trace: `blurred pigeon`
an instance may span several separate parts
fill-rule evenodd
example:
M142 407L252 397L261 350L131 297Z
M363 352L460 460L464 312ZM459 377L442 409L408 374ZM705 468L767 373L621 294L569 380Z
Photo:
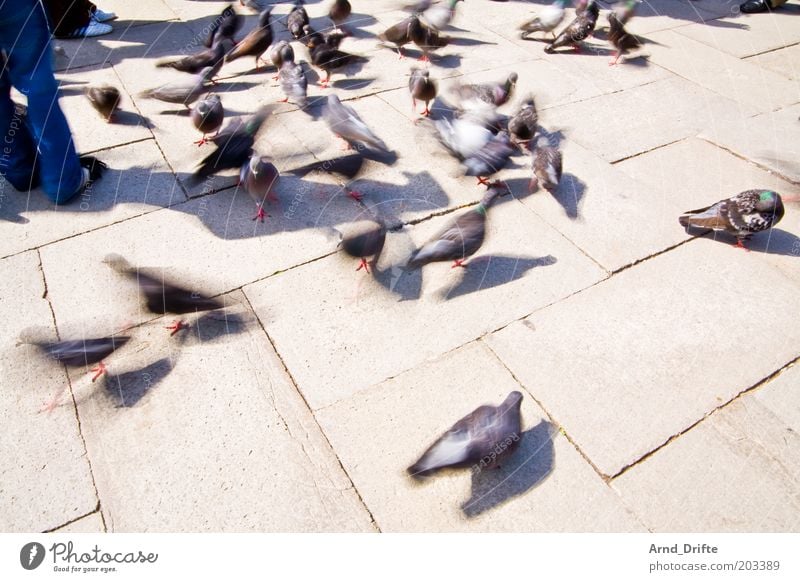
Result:
M210 48L205 49L197 53L177 59L159 61L156 66L160 68L173 68L180 71L197 74L207 67L212 67L213 73L208 77L210 78L216 75L223 64L225 56L234 46L232 39L225 37L219 37Z
M435 125L438 140L460 161L471 156L482 148L492 137L492 132L486 127L471 116L456 118L451 121L446 119L436 120Z
M393 44L398 52L399 58L403 59L402 46L411 42L416 38L422 38L423 33L419 19L416 15L411 15L398 23L388 28L377 36L382 42Z
M70 367L87 367L94 363L99 365L89 370L96 373L91 379L92 383L101 375L107 371L106 367L102 361L112 353L127 343L131 338L127 336L115 336L99 338L69 340L53 342L34 341L28 329L21 334L20 342L34 345L50 358Z
M386 226L381 222L371 220L367 220L360 223L343 237L340 244L343 250L352 257L360 259L360 263L356 271L363 269L369 274L370 268L366 257L373 257L372 261L373 267L378 262L385 243L386 231Z
M320 86L327 88L332 71L343 68L351 64L359 62L366 62L366 58L339 50L338 46L344 36L342 33L324 35L313 31L306 39L306 46L308 47L312 64L326 72L326 77L320 82Z
M458 421L425 452L419 460L406 470L412 477L425 477L445 468L485 467L490 468L499 467L499 463L515 452L521 438L521 406L523 395L517 391L512 391L499 406L483 405Z
M486 216L487 210L498 196L508 194L508 189L498 184L494 184L489 187L480 204L459 216L444 229L420 248L413 253L406 265L406 269L411 270L417 269L431 262L454 261L453 267L466 267L464 261L479 250L485 238Z
M403 6L402 9L407 12L414 14L420 14L424 12L434 4L440 0L419 0L416 2Z
M627 53L631 50L641 47L641 43L638 38L628 33L616 13L612 11L608 13L609 30L608 35L609 42L614 46L617 51L613 60L608 65L616 65L622 55Z
M565 7L568 0L556 0L553 4L543 9L531 20L525 22L518 27L521 31L520 38L527 40L530 35L536 32L550 32L554 40L556 38L554 30L563 20L565 16Z
M197 100L206 90L205 84L213 73L212 67L207 67L200 73L193 75L191 79L182 79L178 81L165 84L159 87L141 92L139 96L145 98L151 98L170 103L182 104L188 109L190 104Z
M204 43L205 47L212 47L215 41L221 38L227 38L233 40L234 35L241 27L244 19L235 12L234 6L230 3L213 22Z
M538 120L538 116L533 96L528 96L523 101L519 109L508 121L508 129L510 134L519 142L527 142L533 138L536 132Z
M284 40L281 40L270 47L268 55L273 65L279 70L284 62L293 62L295 59L294 51L290 43Z
M273 42L273 33L270 21L272 7L271 6L260 13L256 27L241 40L237 44L225 57L225 62L230 62L244 56L255 56L256 66L258 70L260 58Z
M412 67L409 83L409 90L412 97L413 110L416 114L416 100L421 100L425 102L425 109L422 114L424 116L430 116L430 111L428 105L436 96L437 92L437 85L435 81L430 78L429 70Z
M286 61L281 66L279 73L279 79L281 88L285 95L283 102L292 101L302 109L306 107L307 103L307 89L308 83L304 72L302 66L292 61Z
M457 2L462 0L447 0L447 3L438 3L434 4L425 10L422 14L422 18L425 23L436 30L442 30L454 19Z
M418 27L414 27L411 31L413 42L422 50L423 54L419 60L424 61L430 61L430 53L438 48L446 47L450 41L449 37L442 35L435 29L424 24L421 20Z
M365 158L361 152L355 152L350 154L329 160L316 162L286 171L288 173L301 176L305 176L311 172L318 171L346 179L345 187L348 195L358 201L362 200L362 195L358 192L349 188L349 184L358 176L363 166Z
M202 139L194 143L201 146L208 142L206 135L210 133L218 131L222 124L224 119L224 111L220 97L216 94L212 94L197 103L191 111L191 118L194 125L203 135Z
M552 194L556 192L562 175L562 154L557 148L550 146L548 139L543 136L537 140L533 153L532 167L534 175L531 180L529 186L529 191L534 192L540 186Z
M270 162L268 157L253 154L248 162L242 165L240 172L239 184L243 186L246 192L253 198L257 206L257 213L251 220L260 220L263 224L266 214L263 208L264 204L267 200L276 201L278 200L273 190L280 176L276 167Z
M638 7L638 5L642 3L642 0L624 0L618 3L619 5L612 10L620 23L624 25L633 17Z
M695 210L688 211L679 217L680 224L687 230L691 228L726 232L738 238L736 246L747 250L744 244L753 234L769 229L779 222L784 215L785 210L781 196L776 192L769 190L752 189L740 193L730 198L722 200L708 207ZM796 201L798 197L783 197L788 201Z
M132 267L124 258L116 254L109 254L102 260L116 271L136 281L145 300L147 309L154 314L176 314L180 315L221 309L225 306L217 300L167 281L163 276L150 275L146 270ZM171 330L171 336L190 325L178 320L165 329Z
M119 90L113 86L107 85L101 85L99 86L90 86L86 88L85 93L91 104L107 122L111 122L115 111L120 103L121 97Z
M304 6L304 0L296 0L292 9L287 17L286 26L293 38L297 40L304 36L303 27L309 24L309 18Z
M488 184L487 178L498 172L507 165L513 153L519 150L511 140L507 131L500 131L489 140L482 148L463 160L462 165L464 169L465 175L477 177L480 184Z
M331 131L352 146L353 143L361 143L381 151L388 152L386 145L368 127L351 107L342 103L336 94L328 95L327 103L324 112L324 117Z
M555 49L563 46L572 45L576 51L580 51L580 43L591 35L594 31L599 14L599 10L598 6L594 0L589 0L585 10L579 13L576 17L556 38L553 42L545 47L545 52L549 53L553 53Z
M467 109L471 107L474 102L483 102L494 106L499 107L506 103L512 96L518 79L518 75L512 71L507 77L505 81L495 83L477 84L457 84L451 91L457 96L459 109Z
M329 10L329 17L333 23L335 28L338 28L338 25L345 21L350 16L352 9L349 0L334 0L334 1Z
M195 182L201 181L211 175L228 168L239 168L248 161L253 152L253 146L255 142L255 135L271 112L269 108L265 107L255 114L246 122L239 121L231 125L210 139L216 147L200 164L194 175Z

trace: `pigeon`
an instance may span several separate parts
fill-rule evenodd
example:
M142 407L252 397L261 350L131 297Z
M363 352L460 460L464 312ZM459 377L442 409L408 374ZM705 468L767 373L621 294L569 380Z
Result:
M106 367L102 360L127 343L131 338L127 336L117 336L49 342L34 341L29 336L29 331L21 334L20 343L29 343L34 345L50 358L70 367L87 367L93 364L99 364L90 370L96 374L91 378L92 383L100 376L107 372Z
M284 62L289 61L293 62L295 58L294 51L290 43L284 40L281 40L271 46L268 50L268 56L270 60L275 67L279 71ZM273 77L273 81L279 79L279 72Z
M425 102L425 109L421 115L428 117L431 114L428 106L429 102L436 98L437 90L437 85L435 81L430 78L429 70L412 67L409 83L409 90L412 97L413 110L416 114L416 100L421 100Z
M379 259L385 243L386 231L386 226L381 222L370 220L358 224L356 228L343 237L340 244L343 250L352 257L360 259L360 263L356 271L360 271L363 268L367 274L371 271L366 257L372 257L372 261L373 268Z
M402 9L407 12L414 14L419 14L423 13L440 0L419 0L412 4L405 5Z
M351 107L342 103L337 95L333 94L328 96L324 114L325 119L332 132L344 140L352 147L352 143L360 143L383 152L389 151L383 141L374 134Z
M551 146L545 136L539 138L533 151L532 169L534 174L529 184L529 191L534 192L540 186L552 194L556 192L562 175L562 153L556 148Z
M303 176L315 171L318 171L344 178L346 182L345 187L348 195L357 201L362 200L362 195L358 192L349 188L349 184L359 175L364 163L364 155L359 151L336 158L319 162L314 162L310 164L289 170L287 173Z
M620 23L625 24L632 18L642 0L624 0L620 2L621 6L617 7L613 11Z
M416 38L421 38L423 34L422 30L422 26L419 19L416 15L411 15L398 23L388 28L377 36L383 42L392 44L396 47L400 59L403 59L402 46L411 42Z
M216 75L222 66L225 56L234 46L232 39L225 37L219 37L210 48L205 49L199 52L179 59L163 60L155 65L160 68L173 68L180 71L194 74L198 73L207 67L212 67L213 73L208 77L210 78Z
M508 458L518 447L521 436L521 406L523 395L517 391L512 391L499 406L484 405L479 407L457 422L431 446L427 449L420 459L406 470L413 477L425 477L445 468L455 468L476 467L497 468L502 460Z
M472 118L472 115L451 120L443 119L434 121L438 140L460 161L470 157L486 145L492 137L492 132L486 127Z
M101 85L99 86L90 86L86 88L85 93L91 104L107 122L111 122L115 111L120 103L121 97L119 90L113 86L107 85Z
M232 4L229 4L213 22L204 43L205 47L212 47L217 39L226 38L233 40L234 35L241 27L244 19L236 13Z
M420 248L413 253L406 265L406 270L415 270L431 262L454 261L452 268L459 267L466 267L464 260L478 251L485 239L486 218L487 210L498 196L508 194L508 189L498 183L490 186L480 203L474 208L460 215L443 230Z
M462 0L448 0L447 4L439 3L434 4L425 10L422 14L422 18L425 23L436 30L442 30L454 19L457 3Z
M239 184L243 186L245 190L256 202L258 212L251 220L260 220L263 224L266 214L262 206L267 200L278 201L273 190L280 176L276 167L270 162L268 157L253 154L247 163L242 165L240 172Z
M292 37L296 40L298 40L304 36L303 27L309 24L309 17L303 5L305 1L301 0L297 0L287 17L286 26Z
M457 84L452 90L458 98L460 109L467 109L474 106L473 103L479 101L498 107L506 103L512 96L518 79L518 75L512 71L507 77L505 81L495 83L479 84Z
M708 207L695 210L688 211L679 217L680 225L687 229L693 228L706 230L723 231L731 234L737 238L736 246L747 250L744 244L753 234L769 229L779 222L784 215L785 211L781 195L771 190L752 189L740 193L730 198L722 200ZM784 197L788 201L794 201L796 197Z
M308 83L304 72L302 66L292 61L285 61L281 66L279 73L279 79L281 88L285 95L283 102L287 102L291 100L302 109L306 107L307 103L307 89Z
M500 131L495 135L481 148L470 156L463 160L462 164L465 175L478 177L478 184L488 184L488 177L498 172L508 164L513 153L519 149L511 140L507 131Z
M630 34L625 30L624 25L620 20L616 13L612 11L608 13L609 30L608 35L608 39L617 51L614 58L608 65L616 65L622 55L641 46L641 43L638 38Z
M450 38L446 36L440 35L438 31L426 25L420 21L420 26L411 30L412 37L412 41L422 50L423 54L419 60L430 62L430 53L438 48L446 47L450 43Z
M580 42L591 36L595 28L599 14L599 10L598 6L594 0L590 0L583 12L578 13L575 19L557 36L553 42L545 47L545 52L549 53L553 53L556 48L562 47L568 45L572 45L576 50L580 50Z
M350 16L352 9L349 0L334 0L334 1L329 10L329 18L333 23L335 28L338 28L338 25L345 21Z
M271 13L272 7L271 6L259 14L257 26L240 41L225 57L225 62L230 62L244 56L253 56L256 60L256 68L258 68L260 59L262 55L269 47L272 43L273 39L273 33L270 22Z
M518 27L522 31L520 35L522 39L527 40L530 35L536 32L550 32L554 40L556 38L554 30L563 20L565 16L565 6L568 0L556 0L553 4L543 9L531 20L525 22Z
M224 119L224 110L219 95L212 94L201 100L192 108L190 116L194 125L204 136L194 144L201 146L208 142L206 135L213 132L217 132L221 126Z
M344 37L342 33L332 34L325 36L320 33L312 32L306 38L307 46L309 50L312 64L326 72L326 78L320 82L320 86L327 88L332 71L345 67L353 63L367 61L364 57L347 53L338 49L338 45Z
M538 120L538 116L533 96L528 96L523 101L519 109L508 121L508 131L518 142L528 142L533 138L536 132Z
M217 300L170 282L162 275L156 276L149 273L145 270L134 268L122 257L116 254L109 254L102 261L118 272L136 281L145 300L147 309L154 314L176 314L180 315L221 309L225 306ZM166 327L173 335L182 329L191 326L180 320Z
M190 104L197 100L206 90L205 84L213 73L212 67L207 67L199 73L192 76L191 80L182 79L179 81L168 83L156 88L144 91L138 95L144 98L151 98L170 103L182 104L188 109Z
M255 136L270 112L270 108L262 108L245 123L240 121L230 126L210 139L216 147L200 164L194 175L195 182L201 181L211 175L228 168L240 168L250 158L255 140Z

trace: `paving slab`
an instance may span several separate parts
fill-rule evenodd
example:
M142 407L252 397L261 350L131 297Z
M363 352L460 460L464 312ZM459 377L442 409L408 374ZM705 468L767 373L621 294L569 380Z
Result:
M676 31L663 31L649 35L655 44L647 48L650 52L649 60L685 78L728 98L741 105L745 110L757 113L764 113L800 101L800 84L786 79L780 75L761 68L754 64L729 55L716 48L684 36Z
M429 532L644 531L641 524L623 507L619 500L526 393L522 405L523 431L518 449L500 469L476 471L470 469L444 472L418 483L404 471L434 440L460 418L482 404L499 404L509 392L521 389L506 369L480 342L474 342L363 392L317 412L317 417L382 532Z
M796 411L800 405L800 393L797 389L798 377L795 369L791 379L780 380L790 370L763 387L732 402L613 481L612 485L621 495L624 502L636 512L651 530L658 532L718 531L723 532L795 532L800 522L800 499L797 495L800 477L796 461L800 452L797 417L791 418L765 405L765 401L778 402Z
M799 356L793 338L800 334L793 322L797 308L792 300L799 287L757 253L746 253L718 241L700 238L622 272L607 281L511 325L487 338L488 344L602 473L612 477L699 420L705 415ZM760 289L769 289L768 303L781 306L777 309L764 309L762 300L749 300L742 292L741 281L758 281ZM753 343L752 321L756 321L782 342Z
M106 531L100 511L98 511L81 518L55 530L54 533L72 533L70 534L81 533L93 534L100 533L105 533Z
M712 127L707 127L699 136L752 161L774 172L795 184L800 184L800 134L797 130L800 116L800 105L795 105L777 111L756 116L730 125L716 124Z
M97 498L72 402L47 414L41 410L68 382L63 367L46 360L30 345L15 345L23 329L34 326L56 338L37 253L33 251L1 260L0 267L5 275L0 283L0 316L4 324L0 330L0 375L3 379L3 388L0 392L0 417L3 427L0 436L0 532L29 532L46 531L93 511L97 505Z
M796 364L783 371L763 388L752 393L753 398L773 414L781 419L779 424L797 429L800 424L800 400L798 400L798 385L800 385L800 367Z
M694 208L703 208L723 198L727 198L747 189L762 188L786 194L795 193L797 188L779 177L710 143L698 138L690 138L624 161L615 166L655 190L664 189L662 217L667 224L678 225L674 206L683 205L678 214ZM762 259L774 265L788 276L800 281L800 240L793 233L800 232L800 205L786 202L786 215L778 225L768 232L757 235L752 239L750 247L753 251L762 253Z
M742 14L738 11L714 22L712 27L699 24L683 27L675 32L696 40L739 58L751 56L800 42L800 32L796 21L800 14L800 6L789 2L773 12L758 14ZM733 7L738 8L733 2Z
M241 532L252 531L371 531L369 516L329 447L240 293L227 298L229 311L206 316L180 335L169 337L161 321L129 331L133 340L109 364L110 374L88 389L75 377L79 413L108 529L112 532L193 531Z
M567 138L600 155L610 163L680 140L708 128L715 130L725 127L740 127L747 115L753 114L732 101L680 77L671 77L625 91L552 108L547 111L547 126L550 131L560 130Z
M28 193L20 193L4 182L0 182L0 187L6 186L0 210L0 252L0 256L6 256L83 233L186 200L184 194L152 139L99 152L97 157L109 166L102 179L96 182L68 205L56 206L38 189Z
M800 43L794 45L753 56L747 59L747 62L753 63L760 67L765 68L796 81L800 80L800 65L796 64L800 61Z
M451 213L389 236L375 278L354 273L355 262L338 254L276 275L244 289L280 354L312 409L323 407L450 350L545 305L558 300L605 277L605 272L536 216L521 210L519 203L511 200L491 208L486 242L467 269L451 269L449 264L436 264L414 272L403 272L402 266L416 245L425 242L454 217Z
M102 9L106 12L114 12L118 18L109 22L115 29L132 27L150 23L177 19L177 15L164 0L138 0L134 3L124 0L103 0Z

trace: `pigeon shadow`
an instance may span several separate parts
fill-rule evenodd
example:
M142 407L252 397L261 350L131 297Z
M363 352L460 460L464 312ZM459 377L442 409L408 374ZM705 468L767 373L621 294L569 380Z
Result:
M495 45L496 47L497 43L485 41L477 39L458 37L451 37L449 44L451 46L462 46L469 47L467 46L488 45Z
M107 394L118 408L130 408L137 404L159 383L172 371L174 366L170 358L165 357L139 369L115 375L106 375L104 385Z
M187 333L181 333L177 339L180 345L192 345L213 342L230 335L236 335L244 332L248 329L250 321L238 313L232 313L226 310L206 312L189 325L191 326Z
M149 119L138 113L126 110L116 110L113 115L111 123L112 125L135 126L140 126L149 127Z
M534 268L553 265L557 262L556 256L548 255L541 257L520 257L496 255L484 255L471 260L466 264L467 268L461 269L462 275L458 282L446 290L442 289L439 293L441 299L448 300L471 293L504 285L512 282L525 276L527 272Z
M371 85L377 78L372 77L370 78L351 78L335 80L331 84L335 89L350 90L356 90Z
M783 256L800 257L800 237L778 228L773 228L768 231L756 234L748 241L744 243L747 249L754 252ZM697 236L703 236L725 244L736 245L736 237L726 232L709 232L705 229L697 229L689 226L687 233Z
M471 497L460 506L466 518L474 518L542 484L553 471L555 460L555 452L552 440L557 433L557 428L546 420L541 420L538 424L520 435L521 439L517 450L498 469L488 469L472 468Z

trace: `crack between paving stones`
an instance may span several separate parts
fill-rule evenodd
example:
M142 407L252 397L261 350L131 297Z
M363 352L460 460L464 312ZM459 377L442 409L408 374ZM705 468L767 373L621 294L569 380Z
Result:
M299 388L295 379L262 321L246 293L242 291L248 306L256 318L271 347L292 384L296 393L303 403L325 441L340 468L352 487L343 490L336 490L343 493L351 488L355 493L359 501L369 517L371 524L380 532L382 531L350 475L347 471L324 430L317 420L316 416ZM308 455L303 444L295 438L277 407L273 403L273 406L290 435L300 445L303 452L312 464L316 466ZM315 487L320 490L316 480L312 477Z
M631 463L623 467L616 473L608 478L611 482L648 459L677 439L684 434L688 432L722 409L734 402L766 385L779 376L785 371L800 362L800 356L797 356L776 370L756 382L749 387L739 392L727 401L715 407L689 426L668 438L661 444L657 446Z
M608 164L614 165L661 149L667 147L685 140L694 136L688 135L663 144L657 145L649 149L645 150L612 161Z
M800 181L790 178L778 171L750 158L714 141L709 137L705 137L698 135L698 138L704 141L729 153L737 158L752 164L761 169L787 182L796 186L800 185ZM781 108L775 111L779 111L786 108Z
M62 366L73 405L73 410L78 430L78 436L80 437L84 452L81 456L85 458L88 467L92 485L97 502L95 508L91 513L99 510L101 505L100 497L95 478L94 472L83 432L82 426L71 379L66 367L63 363ZM61 340L57 319L52 304L48 295L48 286L42 263L41 254L37 248L37 254L39 261L39 267L45 291L42 298L47 301L51 316L57 339Z
M800 45L800 41L794 43L779 47L765 50L764 51L743 57L739 59L745 61L747 60L759 56L779 51L785 49L794 47ZM793 80L787 78L789 81ZM781 73L775 73L780 74Z
M41 532L42 533L52 533L59 529L66 527L80 520L95 514L96 513L100 513L103 524L105 527L105 523L102 519L102 513L100 510L100 504L99 499L96 507L91 511L87 513L74 518L64 523L53 528L48 529Z

